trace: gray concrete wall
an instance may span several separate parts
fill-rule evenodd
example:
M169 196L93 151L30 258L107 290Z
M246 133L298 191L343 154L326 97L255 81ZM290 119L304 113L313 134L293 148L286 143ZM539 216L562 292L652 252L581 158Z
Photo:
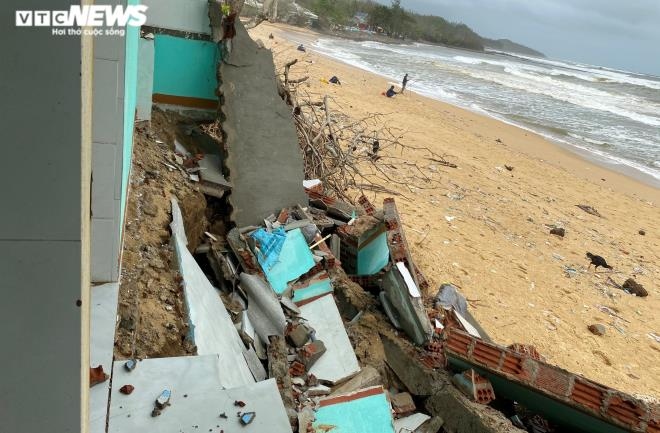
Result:
M151 120L152 101L153 89L154 55L155 55L154 46L154 40L139 38L138 73L137 104L137 120Z
M168 29L209 34L211 34L208 15L208 0L143 0L141 3L148 6L147 15L147 26L159 27Z
M259 223L271 213L275 213L285 207L306 203L307 199L302 185L303 177L303 160L291 111L278 94L272 53L268 50L259 48L239 21L236 26L237 34L233 41L233 51L227 62L223 62L220 67L221 84L220 89L225 101L221 108L225 118L222 127L226 135L228 157L226 161L232 186L230 201L233 208L231 218L239 227Z
M130 167L123 167L123 149L124 71L125 37L103 35L95 38L94 43L93 120L92 175L92 219L91 223L92 237L92 282L113 282L119 279L119 263L121 244L121 184L123 170ZM114 0L105 4L122 4L121 0Z
M81 42L78 36L52 36L50 27L14 27L16 10L68 9L72 2L66 1L4 0L0 8L3 33L0 44L3 60L0 64L0 117L2 121L2 157L0 161L0 187L2 191L0 218L0 316L2 320L3 339L0 360L0 432L81 432L81 314L89 305L76 306L76 301L82 298L81 251L83 247L81 227Z

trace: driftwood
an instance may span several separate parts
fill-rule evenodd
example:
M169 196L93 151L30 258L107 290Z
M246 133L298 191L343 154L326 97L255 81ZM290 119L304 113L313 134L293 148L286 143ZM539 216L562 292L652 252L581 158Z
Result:
M593 207L589 205L580 204L575 206L590 214L598 217L602 217L602 215Z
M291 78L292 67L298 63L296 58L284 64L278 86L280 96L291 106L300 146L304 159L305 179L321 179L326 193L353 204L365 191L393 195L402 195L396 187L410 190L435 189L439 187L439 176L433 174L438 171L421 162L413 162L407 157L409 153L423 154L426 161L448 167L457 168L454 164L427 148L407 145L402 142L404 131L388 126L384 121L385 114L373 113L359 119L352 118L340 110L326 94L320 101L317 96L306 93L299 84L309 80L309 74L298 78Z

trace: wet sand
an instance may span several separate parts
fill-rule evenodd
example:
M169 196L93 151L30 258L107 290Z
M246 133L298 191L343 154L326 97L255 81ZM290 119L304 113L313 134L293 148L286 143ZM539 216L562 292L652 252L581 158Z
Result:
M279 72L287 61L298 57L299 61L291 70L291 78L310 77L299 89L318 99L328 94L334 106L357 120L371 113L383 113L383 122L402 131L402 143L429 148L458 165L457 170L429 161L422 152L410 151L401 156L406 160L390 174L405 182L411 168L406 162L417 164L440 185L426 190L423 185L383 185L402 194L397 199L415 260L432 282L432 293L442 281L456 283L471 302L471 312L494 340L502 344L519 343L533 344L552 363L605 384L627 392L660 397L660 344L648 335L660 334L659 291L660 235L660 189L596 164L535 134L488 117L409 92L389 99L380 94L389 87L386 79L313 52L311 45L318 35L310 31L287 26L264 23L250 32L273 51ZM636 298L608 284L608 276L620 284L631 276L650 292L647 298ZM587 269L586 251L604 256L615 271ZM605 336L595 336L586 328L592 323L603 323L607 329ZM550 235L548 224L566 228L565 238ZM589 215L575 205L588 204L597 209L603 217ZM335 74L341 79L341 87L321 82ZM307 54L294 50L298 42L308 45ZM368 197L380 206L383 195L373 193ZM619 318L601 312L600 306L610 307Z

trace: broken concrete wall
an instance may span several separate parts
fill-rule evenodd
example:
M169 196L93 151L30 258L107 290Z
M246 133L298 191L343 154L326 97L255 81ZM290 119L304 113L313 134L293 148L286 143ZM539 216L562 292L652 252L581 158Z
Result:
M204 0L148 0L144 2L149 7L147 15L147 23L141 28L143 36L140 51L146 55L140 58L138 87L139 91L138 119L148 119L152 102L178 109L185 107L197 110L216 110L218 101L216 94L217 85L216 72L220 53L217 46L211 39L211 29L208 13L208 2Z
M633 431L641 432L653 430L649 426L658 424L658 406L649 404L632 396L617 391L544 362L495 344L484 341L458 329L451 329L450 333L445 333L445 355L449 364L460 371L472 368L491 381L497 394L518 402L564 428L595 433Z
M399 339L393 339L381 334L387 364L406 387L410 393L420 398L425 398L424 405L429 414L443 419L445 431L455 433L504 433L523 432L511 424L502 413L488 407L471 402L458 391L450 382L450 378L445 370L433 370L422 364L416 355L416 350L411 344Z
M220 66L221 81L220 92L224 100L221 110L224 117L223 126L229 155L226 163L233 188L229 201L233 207L232 218L239 226L258 224L267 216L283 207L306 203L303 187L303 160L299 149L297 136L290 111L278 95L274 64L271 52L261 48L250 38L242 24L237 23L232 53Z

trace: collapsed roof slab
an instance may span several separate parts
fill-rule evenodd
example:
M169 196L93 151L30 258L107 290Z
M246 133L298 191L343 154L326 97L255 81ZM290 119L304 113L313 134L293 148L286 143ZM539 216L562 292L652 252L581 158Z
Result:
M224 365L223 385L227 387L234 387L248 384L254 382L254 378L249 368L245 356L246 350L230 317L219 296L218 292L212 285L187 248L187 241L181 212L176 200L172 198L172 218L171 229L175 252L183 282L185 302L190 324L190 337L196 346L198 355L219 354L220 360Z
M131 373L123 367L124 361L115 361L108 433L147 432L153 433L176 432L241 431L247 433L254 432L291 433L291 428L276 383L274 379L229 389L223 389L223 378L226 374L218 355L206 355L142 360ZM170 405L162 409L159 416L151 417L155 401L164 390L171 390ZM254 421L246 425L242 425L237 414L238 410L243 413L255 412ZM123 395L118 389L128 383L135 388L130 395ZM234 401L246 403L243 407L237 406ZM227 418L220 417L223 412Z
M233 208L231 218L239 226L258 224L275 210L307 201L302 185L303 179L303 162L291 113L278 94L274 64L271 52L258 46L250 37L242 24L237 20L232 52L228 58L223 60L220 69L221 84L220 91L224 98L221 108L224 119L222 126L225 133L228 156L226 162L232 186L230 201Z

